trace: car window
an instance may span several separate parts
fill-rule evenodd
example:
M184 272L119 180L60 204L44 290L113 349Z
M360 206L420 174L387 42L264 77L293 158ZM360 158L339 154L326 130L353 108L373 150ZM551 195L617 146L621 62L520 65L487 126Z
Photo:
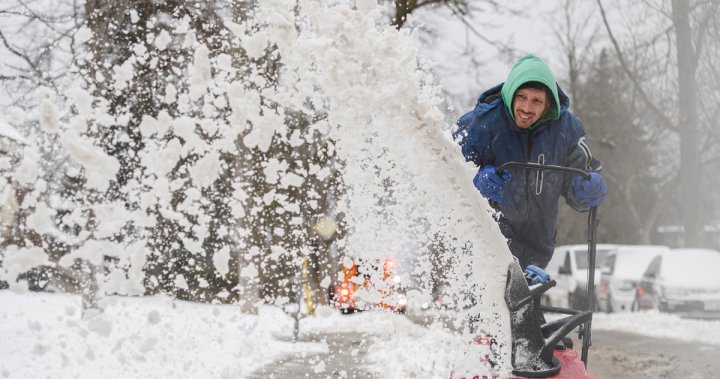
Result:
M661 263L662 259L662 256L657 256L652 260L648 266L647 270L645 272L644 276L651 277L657 277Z
M570 254L569 252L565 254L565 258L562 269L566 272L572 272L571 269L571 261Z
M575 256L578 269L586 269L589 267L588 260L588 256L587 249L581 249L579 250L575 250ZM609 249L596 249L596 262L595 267L602 267L609 251Z
M562 249L556 249L546 269L546 271L551 272L557 272L557 271L564 262L564 258L566 250Z

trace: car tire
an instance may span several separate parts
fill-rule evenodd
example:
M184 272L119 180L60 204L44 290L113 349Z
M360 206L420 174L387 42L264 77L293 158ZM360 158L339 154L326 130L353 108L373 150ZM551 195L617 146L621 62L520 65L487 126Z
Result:
M570 308L577 310L586 310L588 307L587 300L588 302L587 296L584 291L576 291L570 296Z
M541 305L548 306L552 306L552 303L549 296L547 294L543 294L542 298L541 299Z

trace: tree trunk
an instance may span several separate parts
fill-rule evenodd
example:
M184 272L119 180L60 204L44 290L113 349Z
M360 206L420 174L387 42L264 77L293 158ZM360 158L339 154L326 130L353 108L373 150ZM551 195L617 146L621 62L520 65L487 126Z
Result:
M259 270L257 260L244 251L239 251L237 260L239 273L237 291L238 289L239 302L242 313L249 314L258 314L258 305L260 302L260 297Z
M693 246L698 247L703 245L703 231L704 219L700 203L701 199L698 183L700 176L698 150L698 131L697 102L696 97L697 87L695 79L696 67L695 53L689 20L689 5L687 0L672 0L672 17L676 32L676 47L678 66L678 83L680 138L680 176L681 186L680 190L684 230L684 246L689 247Z
M85 315L87 311L93 309L97 310L100 309L98 302L99 297L98 268L99 267L83 259L82 264L83 268L81 272L84 277L81 283L81 302L83 315Z

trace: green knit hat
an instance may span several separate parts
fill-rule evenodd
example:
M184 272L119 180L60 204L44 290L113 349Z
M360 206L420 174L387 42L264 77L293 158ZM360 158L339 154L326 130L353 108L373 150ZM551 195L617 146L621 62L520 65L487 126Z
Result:
M529 54L519 59L513 66L501 90L502 97L514 120L515 116L512 107L512 103L515 93L520 87L529 82L538 82L546 86L552 95L554 102L550 105L545 113L530 129L534 128L542 122L548 120L555 120L559 119L560 113L560 104L557 86L553 73L543 60L531 54Z

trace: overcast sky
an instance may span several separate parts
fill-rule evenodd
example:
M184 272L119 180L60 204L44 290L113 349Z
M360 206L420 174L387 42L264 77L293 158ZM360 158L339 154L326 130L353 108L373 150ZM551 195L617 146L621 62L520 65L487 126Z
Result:
M553 70L559 83L563 86L564 78L564 64L559 42L555 34L563 15L559 11L561 2L537 2L526 0L514 1L511 5L520 11L512 12L504 12L486 11L473 16L472 27L484 37L479 37L471 31L445 8L420 12L413 22L424 27L429 33L422 34L419 38L431 38L430 43L424 43L424 52L437 64L436 71L441 85L459 101L454 105L471 107L482 91L505 80L506 76L515 60L526 53L531 53L537 55L546 61ZM500 53L497 48L483 40L501 42L515 51L512 56ZM593 3L582 3L580 6L590 9Z

